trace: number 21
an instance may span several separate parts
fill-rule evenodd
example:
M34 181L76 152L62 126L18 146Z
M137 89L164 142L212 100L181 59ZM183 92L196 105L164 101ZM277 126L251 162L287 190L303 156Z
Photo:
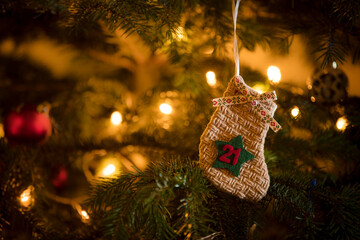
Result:
M225 153L223 155L219 157L219 160L226 163L230 163L231 161L231 160L227 158L229 156L233 154L235 155L233 160L231 164L234 165L236 165L240 154L241 148L235 150L234 151L233 146L227 144L223 147L223 151L229 150Z

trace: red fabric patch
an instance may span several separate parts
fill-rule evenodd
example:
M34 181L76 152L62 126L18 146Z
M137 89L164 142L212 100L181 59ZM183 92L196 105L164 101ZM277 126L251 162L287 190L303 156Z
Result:
M226 144L223 148L222 147L223 151L229 150L226 153L219 157L219 160L226 163L230 163L231 161L231 160L227 158L229 156L233 154L235 155L232 163L230 164L235 165L236 165L241 151L241 148L235 150L234 151L233 146Z

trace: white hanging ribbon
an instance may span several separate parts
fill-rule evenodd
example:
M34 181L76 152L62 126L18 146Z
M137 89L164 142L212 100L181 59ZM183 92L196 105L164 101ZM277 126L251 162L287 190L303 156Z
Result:
M273 118L266 108L262 106L262 102L266 101L270 102L271 101L276 100L276 92L269 92L256 96L252 96L248 88L243 79L240 75L239 53L237 40L236 27L239 5L242 0L233 0L232 8L232 12L234 25L234 50L235 72L235 83L240 91L240 95L234 96L229 96L220 98L216 98L212 100L213 106L216 107L235 105L248 103L252 105L254 109L260 117L263 122L267 123L274 132L278 132L281 128L280 124Z
M237 41L236 26L238 13L239 5L241 1L242 0L236 0L236 2L235 4L235 0L233 0L232 8L232 12L234 25L234 52L235 70L235 76L236 76L240 75L240 71L239 54L238 45Z

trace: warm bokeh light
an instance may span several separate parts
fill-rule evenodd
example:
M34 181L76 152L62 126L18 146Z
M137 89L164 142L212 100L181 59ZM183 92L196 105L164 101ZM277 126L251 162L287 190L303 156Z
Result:
M133 153L129 155L129 156L131 160L135 165L138 169L143 170L147 167L148 161L148 159L143 155L139 153Z
M337 129L341 131L345 130L348 125L348 122L346 118L345 117L341 117L337 120L336 125Z
M4 137L4 128L2 123L0 123L0 138Z
M270 66L267 70L267 74L269 79L271 83L275 84L280 82L281 78L281 73L279 68L275 66Z
M337 69L337 65L338 66L335 60L334 62L333 60L332 65L333 69Z
M299 108L296 106L294 106L291 110L291 115L295 118L299 116L300 112Z
M20 196L20 202L22 206L27 207L31 206L33 202L33 200L32 193L34 189L33 186L29 186Z
M216 76L214 72L213 71L209 71L206 73L207 83L211 86L215 86L216 84Z
M26 192L22 193L21 197L21 201L24 205L25 204L29 201L30 197L29 193L24 193Z
M253 86L253 89L260 94L264 93L265 92L266 92L265 86L261 84L255 84L257 85Z
M310 100L312 101L310 102L315 102L316 100L314 96L311 96Z
M185 34L184 28L182 27L178 27L176 31L176 37L178 40L182 40L184 38Z
M122 120L122 116L120 112L116 111L111 114L111 119L110 119L112 124L117 126L121 124Z
M83 208L77 203L76 202L73 206L81 217L82 221L85 222L89 222L87 221L91 218L90 217L87 212L88 211L83 210Z
M85 210L82 210L81 213L81 215L84 220L88 220L90 218L88 214Z
M116 177L116 175L120 173L122 168L121 162L121 158L118 156L109 156L102 158L98 165L96 167L96 172L95 176L97 177L106 178L112 178Z
M116 168L114 164L109 164L102 170L103 176L109 176L113 174L116 170Z
M168 115L172 113L173 109L172 108L169 104L165 103L162 103L159 107L160 111L164 114Z

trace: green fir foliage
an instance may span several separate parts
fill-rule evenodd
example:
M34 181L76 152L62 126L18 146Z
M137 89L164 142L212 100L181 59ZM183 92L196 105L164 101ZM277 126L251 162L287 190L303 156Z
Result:
M61 1L52 0L44 1L31 1L26 4L19 0L17 1L5 1L1 6L1 16L4 23L1 30L5 33L2 37L14 35L20 38L28 35L16 26L15 28L8 28L15 24L13 17L19 14L22 15L24 27L37 26L32 30L32 34L36 34L37 30L43 28L47 29L46 34L54 37L62 41L69 41L81 48L88 47L95 47L110 51L115 49L106 40L106 35L101 29L101 25L105 25L110 32L121 29L123 35L137 34L154 49L162 48L166 41L175 39L179 26L183 26L187 34L197 34L201 31L211 36L208 43L217 47L232 38L231 1L212 0L208 1L175 1L171 0L147 1L118 1L114 0L108 1L91 0ZM340 0L334 1L286 1L288 0L270 2L261 0L255 1L243 1L240 6L238 36L241 42L240 46L253 51L257 43L264 47L270 45L273 49L280 48L280 52L287 52L294 34L302 34L307 37L309 46L323 68L330 65L334 60L342 64L347 56L351 56L354 62L358 62L360 54L359 43L359 12L360 4L356 1L349 2ZM44 25L44 21L52 23L50 28ZM174 52L177 46L172 45Z
M260 83L270 90L275 90L278 97L275 118L283 127L278 133L268 132L265 145L265 156L271 179L267 196L258 203L247 202L214 188L204 176L197 163L199 139L214 110L210 100L222 94L233 74L233 60L225 57L225 45L233 40L231 13L231 1L213 0L104 1L96 0L29 0L4 0L0 5L0 120L2 127L8 113L27 103L39 104L46 102L51 106L52 135L46 143L40 146L32 144L13 146L0 134L0 239L283 239L360 239L359 227L360 223L360 101L358 97L351 97L335 102L332 106L310 101L310 94L283 83L272 87L262 74L242 65L240 72L250 87ZM312 1L305 0L251 1L242 0L240 7L237 33L240 41L240 49L254 50L258 46L270 48L278 53L286 54L295 34L301 34L309 50L324 68L333 61L344 62L350 55L357 64L360 58L359 1L330 0ZM90 160L114 155L128 163L121 165L121 175L108 179L94 180L98 166ZM54 172L60 165L67 170L66 188L58 189L52 183ZM19 197L28 186L34 186L34 206L25 209L19 202ZM123 123L116 127L110 125L109 118L114 110L122 112ZM208 70L216 71L217 85L214 89L206 83L205 74ZM150 165L146 168L136 167L137 162L129 157L133 153L140 154ZM173 114L165 116L159 111L159 105L167 100L173 107ZM340 116L346 116L350 125L340 132L334 126ZM51 56L66 59L55 63L41 57L47 56L43 51L53 51ZM76 206L89 212L90 219L85 222ZM300 115L294 118L290 113L294 105L300 109ZM73 197L91 196L85 202L75 201ZM59 63L67 63L62 66L53 66Z
M112 239L173 239L174 237L185 238L198 238L205 235L211 231L210 225L213 221L209 210L206 206L207 202L211 196L212 191L197 164L185 159L176 159L172 158L152 162L149 168L143 172L139 171L122 175L115 179L109 180L105 179L95 185L95 187L92 191L92 197L88 200L90 208L93 210L94 217L98 214L103 215L104 219L103 226L106 236Z

